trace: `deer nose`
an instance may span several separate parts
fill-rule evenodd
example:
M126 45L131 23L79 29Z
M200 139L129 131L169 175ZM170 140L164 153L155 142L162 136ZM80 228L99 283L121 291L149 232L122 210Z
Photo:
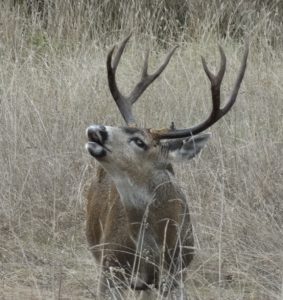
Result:
M102 144L107 140L108 136L108 134L105 126L101 125L92 125L87 128L86 133L89 140L90 141L97 142Z

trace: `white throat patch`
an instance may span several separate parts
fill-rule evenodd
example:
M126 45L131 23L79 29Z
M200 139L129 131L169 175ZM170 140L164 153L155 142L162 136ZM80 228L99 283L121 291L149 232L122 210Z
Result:
M122 201L126 207L129 207L143 209L153 202L154 198L154 195L150 193L146 187L142 187L132 182L129 178L125 177L126 178L115 178L114 180Z

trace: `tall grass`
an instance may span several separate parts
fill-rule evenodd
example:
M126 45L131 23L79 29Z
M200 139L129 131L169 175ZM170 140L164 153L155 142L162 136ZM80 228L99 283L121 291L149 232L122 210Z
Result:
M243 51L242 41L248 37L251 45L247 72L235 106L228 116L212 128L213 138L199 159L187 165L176 165L178 177L188 196L194 225L197 253L193 263L189 269L186 284L191 299L281 299L283 295L282 285L283 271L283 201L283 149L283 99L282 2L238 1L233 6L223 1L176 1L181 9L169 9L175 2L166 1L156 2L88 1L76 3L69 1L43 2L48 4L43 12L25 4L3 1L0 5L0 175L0 264L1 283L0 294L3 299L90 299L96 292L98 268L88 250L84 233L84 191L94 174L96 164L84 151L85 129L91 122L118 125L123 124L108 90L105 67L105 57L110 46L131 30L135 32L118 69L119 84L123 91L129 91L139 77L141 58L147 46L151 48L150 66L155 67L161 61L169 47L177 44L181 46L161 78L151 86L136 106L135 111L141 126L168 126L173 119L178 127L190 125L204 118L210 110L210 92L199 56L204 55L213 67L219 62L217 43L221 43L227 55L228 64L222 90L223 102L231 90Z
M1 4L3 16L8 11L9 17L4 19L10 21L5 29L5 38L14 39L20 38L20 44L23 37L25 42L31 41L37 45L41 42L51 42L52 48L61 47L66 48L67 45L73 48L76 43L84 47L85 43L91 43L95 42L101 45L108 41L116 40L117 36L126 31L134 31L138 34L146 34L165 44L172 40L183 41L189 41L199 39L210 39L211 35L216 35L217 38L238 40L249 35L260 44L264 42L274 47L282 46L283 41L281 32L283 21L283 6L282 1L254 0L245 1L241 0L227 2L219 0L200 1L196 0L187 1L183 0L172 1L168 0L156 1L127 1L85 0L81 1L67 0L60 1L50 0L30 0L26 1L18 0L11 0Z

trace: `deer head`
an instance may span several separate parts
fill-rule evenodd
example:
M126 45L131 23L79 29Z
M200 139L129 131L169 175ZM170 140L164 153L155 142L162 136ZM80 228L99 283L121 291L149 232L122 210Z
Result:
M205 60L202 56L202 62L204 70L211 84L212 102L212 110L208 118L199 124L189 128L181 129L174 128L174 125L167 129L147 128L138 128L137 124L132 112L132 106L138 99L150 84L161 74L168 64L176 48L174 48L169 52L161 66L152 74L148 74L148 61L149 51L146 52L144 64L141 75L141 78L129 96L125 96L119 91L116 80L116 70L126 45L131 35L125 38L118 48L115 56L113 57L115 46L109 52L107 58L107 67L109 88L114 99L127 125L126 127L114 127L98 125L93 125L87 128L87 136L89 141L86 146L87 149L92 156L98 160L101 164L113 178L120 178L124 176L133 178L136 177L142 179L158 166L166 166L166 162L172 161L189 160L199 153L206 143L210 136L210 134L202 132L210 127L226 114L231 108L235 102L245 72L248 53L248 46L246 46L240 69L233 89L231 95L222 109L220 106L220 91L221 83L225 73L226 65L226 58L223 49L219 46L221 61L219 71L215 76L208 68Z

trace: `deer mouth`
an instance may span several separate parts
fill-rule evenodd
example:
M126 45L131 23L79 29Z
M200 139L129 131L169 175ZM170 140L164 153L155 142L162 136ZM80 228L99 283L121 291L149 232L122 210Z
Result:
M100 126L94 125L96 126L91 126L87 129L86 133L88 138L88 143L86 144L86 148L91 155L96 158L101 158L106 156L108 150L109 153L111 151L106 147L104 143L107 139L107 131L106 131L104 126Z

